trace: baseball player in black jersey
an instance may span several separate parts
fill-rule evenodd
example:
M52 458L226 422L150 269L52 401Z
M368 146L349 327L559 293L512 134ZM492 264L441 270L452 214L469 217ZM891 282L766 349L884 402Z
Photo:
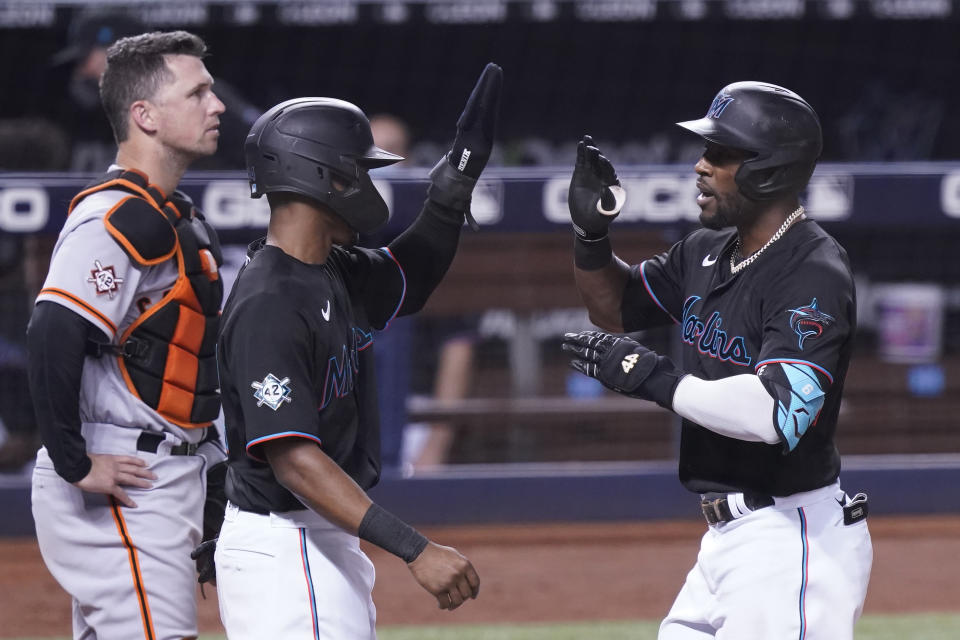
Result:
M653 401L683 417L678 475L685 488L701 496L701 509L709 524L697 561L660 629L659 640L795 638L833 640L850 639L865 598L872 562L865 495L848 496L839 486L840 459L834 441L843 384L850 357L856 321L854 284L845 250L805 214L797 198L811 176L822 147L820 123L812 107L794 92L764 82L737 82L720 90L703 118L678 124L704 138L706 149L695 167L703 229L691 233L663 254L629 267L613 254L607 230L626 198L612 166L587 136L581 141L568 199L575 233L575 278L593 322L611 333L592 331L566 335L563 348L574 355L572 366L621 394ZM679 366L624 333L672 323L678 325L683 353Z
M316 638L354 640L375 638L374 568L358 546L360 537L404 559L415 579L436 598L441 609L454 609L479 593L479 577L470 562L455 549L437 545L370 500L365 491L377 483L380 472L379 431L373 361L374 330L384 329L394 317L418 311L445 273L454 256L474 186L491 153L503 72L489 63L475 87L458 122L454 148L433 169L424 208L412 225L384 249L370 250L354 246L356 232L369 233L387 221L388 210L367 172L403 159L374 145L366 115L351 103L328 98L300 98L279 104L256 121L245 143L252 196L267 195L272 210L267 238L254 244L224 309L218 354L229 454L226 494L230 500L215 555L221 617L229 638Z

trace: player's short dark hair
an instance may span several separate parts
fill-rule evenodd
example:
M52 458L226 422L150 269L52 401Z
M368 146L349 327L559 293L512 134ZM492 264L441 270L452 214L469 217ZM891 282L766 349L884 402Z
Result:
M129 134L128 112L130 105L138 100L150 99L164 83L172 80L172 74L165 62L164 55L187 55L204 58L208 50L203 40L194 34L184 31L146 33L120 39L107 49L107 66L100 80L100 94L102 104L118 144L125 141Z

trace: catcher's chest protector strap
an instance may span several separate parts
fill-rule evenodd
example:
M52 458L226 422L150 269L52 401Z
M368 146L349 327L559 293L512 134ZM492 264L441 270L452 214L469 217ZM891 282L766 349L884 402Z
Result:
M81 192L70 204L71 211L82 198L104 189L118 189L132 194L119 202L103 217L107 230L135 263L148 267L175 258L178 272L177 282L158 300L140 299L141 315L121 336L115 352L129 390L173 424L188 428L208 426L218 415L220 406L215 348L223 289L218 270L223 258L216 234L188 199L177 194L168 199L141 174L133 171L115 171L107 174L103 181Z

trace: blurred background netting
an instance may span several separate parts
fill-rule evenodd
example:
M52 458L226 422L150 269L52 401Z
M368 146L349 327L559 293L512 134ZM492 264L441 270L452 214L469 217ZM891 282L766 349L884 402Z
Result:
M785 85L805 97L819 112L826 140L822 161L807 196L810 211L848 250L857 276L861 330L846 389L838 438L842 454L957 452L960 405L960 118L960 37L960 2L947 0L708 0L204 2L0 2L0 395L0 470L20 468L37 446L24 369L24 329L70 196L109 165L115 149L96 94L97 52L117 37L143 29L187 29L205 38L212 53L206 63L227 106L218 154L189 173L184 186L220 230L228 251L227 277L242 263L244 245L264 232L263 204L246 200L241 145L251 122L265 109L292 96L319 95L348 99L380 118L375 132L410 160L377 176L393 211L389 228L366 243L382 244L415 216L422 202L425 173L449 146L464 99L487 60L504 67L505 82L497 149L473 207L483 230L466 232L452 270L423 313L377 336L386 463L409 470L441 464L670 459L676 448L674 417L642 402L616 397L569 370L559 348L562 332L590 327L573 285L571 240L562 200L579 137L590 132L624 177L631 201L615 227L615 248L633 263L667 248L695 226L692 165L703 147L672 123L702 116L716 92L728 82L750 79ZM657 329L643 338L665 354L677 349L675 332Z

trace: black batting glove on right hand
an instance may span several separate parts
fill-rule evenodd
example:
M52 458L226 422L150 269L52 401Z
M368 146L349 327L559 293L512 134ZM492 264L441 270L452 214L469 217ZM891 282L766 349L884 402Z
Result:
M469 208L472 191L488 161L492 150L499 111L503 73L501 67L493 63L488 63L471 93L457 123L457 133L451 150L430 172L431 184L428 190L428 196L441 205L465 214L473 229L479 228L470 214Z
M627 336L618 336L598 331L586 331L565 334L562 349L575 355L569 366L599 381L608 388L624 395L653 401L671 411L674 391L684 373L678 370L668 358L659 355Z
M622 187L613 166L594 144L591 136L585 135L578 145L576 164L569 188L568 203L574 230L580 239L588 242L602 239L607 235L609 225L617 216L625 203L626 193Z

